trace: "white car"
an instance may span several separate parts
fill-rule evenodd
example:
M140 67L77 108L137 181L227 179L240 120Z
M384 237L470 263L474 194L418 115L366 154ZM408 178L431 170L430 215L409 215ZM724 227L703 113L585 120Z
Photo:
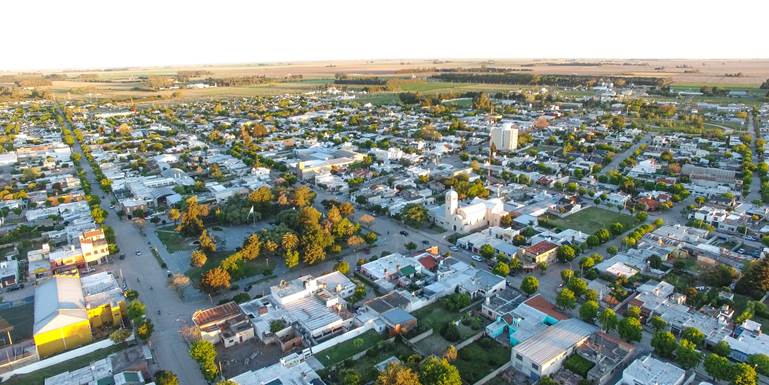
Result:
M484 261L483 260L483 258L477 255L473 255L471 258L475 261L480 262Z

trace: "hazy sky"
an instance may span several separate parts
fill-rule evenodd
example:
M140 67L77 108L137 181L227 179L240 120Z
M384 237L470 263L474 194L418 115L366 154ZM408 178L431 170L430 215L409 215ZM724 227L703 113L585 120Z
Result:
M128 1L30 0L9 0L0 4L4 16L0 22L0 70L117 67L125 66L347 59L420 58L769 58L769 30L766 26L769 2L762 0L699 1L689 0L631 0L431 1L414 0L302 1L295 0L257 1L210 1L132 0Z

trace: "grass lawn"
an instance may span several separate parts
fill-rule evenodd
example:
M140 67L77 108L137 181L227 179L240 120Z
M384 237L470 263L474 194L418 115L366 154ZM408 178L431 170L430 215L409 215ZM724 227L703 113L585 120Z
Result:
M416 353L410 347L396 340L393 344L385 345L388 347L380 350L375 353L370 355L370 351L368 352L362 357L354 362L350 369L360 374L361 376L361 383L367 383L375 381L378 374L378 372L375 367L376 365L392 356L398 357L403 363L407 357Z
M34 304L25 304L11 308L0 310L0 317L6 320L10 324L15 327L11 335L15 343L16 342L31 338L33 333L34 313Z
M484 337L458 351L458 359L453 363L458 369L463 379L468 383L472 384L479 380L491 372L504 364L510 360L510 356L511 348L502 345L493 340L488 337Z
M584 378L587 378L588 371L596 364L584 358L577 354L573 354L567 358L564 363L564 367L576 374L580 375Z
M398 93L390 92L381 92L375 93L357 97L353 100L362 104L368 103L372 103L374 105L391 105L400 103L400 99Z
M664 278L664 280L674 286L677 290L681 291L692 286L692 280L686 275L672 272L667 274Z
M68 360L64 362L38 370L34 372L14 377L7 381L3 382L4 385L43 385L46 378L53 376L66 371L72 371L89 365L91 362L105 358L111 354L125 349L124 344L119 344L104 348L82 356Z
M384 339L384 336L378 333L374 330L370 330L358 337L348 340L317 354L316 357L324 366L329 367L349 358L355 354L365 350L375 345Z
M452 312L446 309L440 301L439 301L416 311L412 314L418 319L418 323L428 328L432 328L435 334L439 334L443 327L450 322L455 321L461 318L462 314L456 312Z
M263 258L258 258L254 261L243 261L237 271L231 274L231 281L233 282L248 277L263 273L269 267L270 270L275 267L275 262L270 261L269 264L265 264L268 259ZM202 274L207 271L218 266L222 260L223 260L233 253L235 251L220 250L209 256L205 264L201 267L191 267L186 273L186 275L195 282L198 282Z
M621 223L626 231L636 226L639 222L636 218L630 215L619 213L615 211L593 206L587 208L563 218L550 217L548 222L559 228L563 229L567 228L577 230L587 234L592 234L601 229L606 228L611 224L617 222Z
M194 239L187 239L175 230L173 226L156 229L156 234L160 240L164 245L169 253L173 253L178 251L191 250L193 248L190 244Z

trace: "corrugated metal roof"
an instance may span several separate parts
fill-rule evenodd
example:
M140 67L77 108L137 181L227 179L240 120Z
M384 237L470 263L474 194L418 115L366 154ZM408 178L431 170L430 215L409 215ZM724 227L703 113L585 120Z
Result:
M80 278L76 276L55 276L38 286L35 291L34 316L34 334L58 329L65 326L88 319Z
M559 322L553 326L547 328L518 345L514 349L514 353L520 354L538 365L543 365L573 346L580 341L586 338L596 331L596 327L576 319L569 319Z

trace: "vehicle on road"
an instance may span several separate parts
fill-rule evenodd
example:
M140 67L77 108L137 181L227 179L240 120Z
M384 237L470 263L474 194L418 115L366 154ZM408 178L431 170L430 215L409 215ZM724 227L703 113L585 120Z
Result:
M124 254L120 254L119 257L120 260L124 260L126 257L126 255Z
M142 254L141 250L139 250L137 249L135 253L137 256L141 256Z
M404 236L408 236L410 234L407 231L403 230L398 233Z
M456 246L450 246L449 249L454 252L460 251L458 250L460 249Z
M428 240L424 240L421 242L425 245L428 245L429 243L429 241Z
M472 255L471 258L472 259L477 262L482 262L483 260L483 258L477 255Z

